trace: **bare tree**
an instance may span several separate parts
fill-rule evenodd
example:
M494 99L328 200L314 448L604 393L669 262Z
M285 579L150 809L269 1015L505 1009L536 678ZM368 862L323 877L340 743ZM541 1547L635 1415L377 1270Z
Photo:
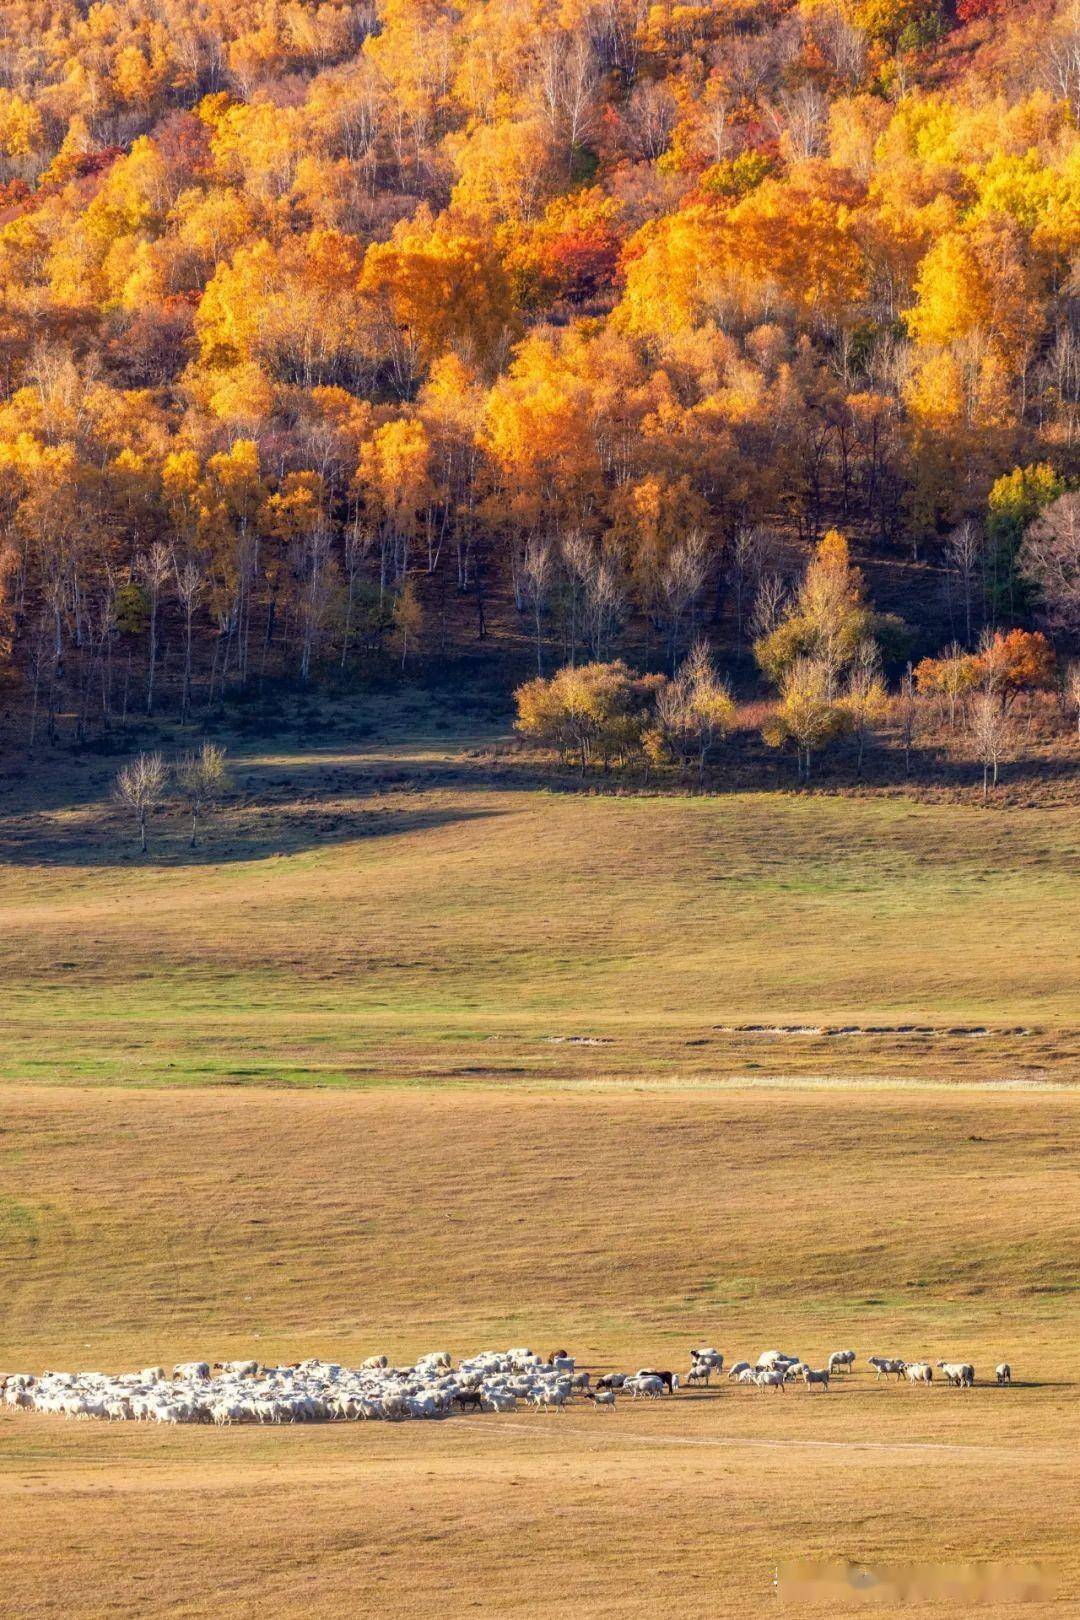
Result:
M815 43L836 77L851 86L858 85L865 71L867 52L867 39L863 31L848 21L840 4L821 7L809 14L806 25Z
M949 563L959 579L964 607L965 644L970 646L972 634L972 593L973 583L983 552L982 538L976 523L967 519L951 532L946 543L946 555Z
M373 546L374 538L370 530L361 524L359 517L355 517L346 530L344 552L347 585L345 618L342 640L341 669L345 669L351 640L357 588L363 564Z
M702 104L700 119L701 134L707 144L710 160L714 163L718 163L727 156L734 142L734 131L731 121L733 106L732 99L714 85L710 87Z
M1064 694L1066 705L1075 715L1077 727L1078 740L1080 740L1080 662L1075 662L1070 663L1065 673L1064 688Z
M674 546L661 570L660 586L667 609L670 633L672 668L673 674L678 662L680 635L684 617L697 601L705 582L708 568L708 545L706 535L700 530L693 530Z
M598 661L603 661L609 640L615 632L624 603L624 598L617 561L613 556L601 556L586 582L586 600L592 656Z
M153 712L154 689L157 660L158 632L158 618L161 590L174 566L168 548L159 542L153 545L148 552L140 555L135 561L135 571L146 588L149 604L148 627L149 640L146 707L146 713L149 717Z
M553 545L548 537L530 536L526 545L522 567L523 576L529 588L534 614L537 673L542 676L542 617L547 595L547 591L554 564Z
M135 814L140 836L141 852L145 855L148 849L147 826L150 812L162 801L167 781L167 773L164 759L158 751L150 754L141 754L117 773L114 791L115 801Z
M193 618L196 606L204 586L202 572L194 558L189 557L181 564L174 554L173 563L177 594L184 616L185 642L180 717L181 726L186 723L190 713L192 680L193 642Z
M770 634L777 626L782 618L788 595L787 585L778 573L767 573L761 579L756 592L749 625L751 638L757 640Z
M911 776L911 755L917 739L922 714L912 666L909 661L900 683L897 711L905 763L905 776Z
M174 765L174 777L178 787L188 806L191 817L190 848L197 848L199 820L206 810L215 806L229 786L229 774L224 747L207 741L200 749L180 755Z
M568 652L571 665L576 664L578 647L579 623L583 596L587 599L588 583L596 565L594 549L587 535L581 529L573 529L564 535L560 543L561 558L569 584Z
M1019 570L1039 591L1048 625L1070 634L1080 630L1080 493L1070 492L1060 497L1045 509L1027 530L1018 557Z
M862 776L867 744L886 715L888 708L888 696L881 674L880 657L875 643L866 640L861 645L850 672L841 702L846 716L848 727L856 742L858 777Z
M567 150L567 169L572 168L575 153L589 134L596 114L601 77L594 50L588 37L562 32L547 37L541 46L537 86L543 111L554 138L562 140Z
M970 706L969 729L982 770L982 796L984 805L988 803L989 787L997 786L1000 766L1011 738L1010 722L995 693L987 689L976 694Z
M796 159L805 159L820 155L825 148L828 124L828 103L820 91L807 83L792 93L782 94L777 105L769 110L769 118L778 136L783 136Z
M1080 6L1074 4L1066 14L1056 35L1040 55L1044 79L1055 96L1070 103L1074 118L1080 113Z
M633 137L638 156L647 161L654 161L664 153L678 118L679 108L674 95L667 86L643 79L632 92L626 106L625 121Z
M734 591L737 635L737 647L741 652L747 615L747 596L760 584L772 537L768 531L759 526L740 524L733 538L727 572L728 581Z

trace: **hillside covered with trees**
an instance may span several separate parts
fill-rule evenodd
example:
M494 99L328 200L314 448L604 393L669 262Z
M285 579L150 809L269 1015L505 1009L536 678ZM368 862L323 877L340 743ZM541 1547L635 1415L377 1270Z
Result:
M552 708L548 681L561 668L623 669L616 705L643 756L700 767L733 720L728 670L776 694L762 735L803 755L841 730L860 739L891 705L932 697L977 728L1024 689L1069 693L1068 658L1080 629L1080 138L1080 9L1030 0L717 0L705 5L596 0L380 0L375 4L15 1L0 6L0 606L5 707L39 736L84 738L131 711L189 721L252 685L340 680L493 642L538 683L520 696L521 730L589 759ZM697 692L708 736L686 718ZM807 709L825 718L806 742Z

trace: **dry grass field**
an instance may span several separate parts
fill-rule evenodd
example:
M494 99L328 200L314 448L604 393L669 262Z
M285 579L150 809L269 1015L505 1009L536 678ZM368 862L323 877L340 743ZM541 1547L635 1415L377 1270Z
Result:
M732 1386L657 1403L411 1425L164 1432L21 1415L0 1418L3 1613L12 1615L499 1614L768 1614L776 1559L836 1555L868 1560L1041 1557L1076 1590L1078 1558L1076 1308L1080 1238L1080 1093L907 1087L876 1090L852 1086L657 1092L597 1086L568 1090L167 1091L4 1087L3 1364L114 1366L253 1350L270 1361L312 1352L349 1358L384 1346L395 1358L447 1344L456 1352L545 1336L572 1345L589 1365L684 1364L691 1342L717 1342L731 1357L776 1343L817 1360L842 1343L899 1354L971 1355L982 1375L1007 1354L1018 1383L969 1391L877 1386L864 1369L822 1397L795 1387L780 1397Z
M6 1077L50 1082L352 1084L491 1080L822 1075L1035 1078L1080 1074L1076 923L1080 908L1080 824L1072 808L995 811L907 802L742 794L696 799L539 792L442 741L349 751L237 756L241 800L210 832L208 849L189 857L182 817L159 817L150 864L137 861L131 830L108 805L109 771L75 766L59 775L43 810L39 793L0 816L0 957L5 987L0 1063Z
M269 1361L565 1342L590 1366L685 1365L691 1343L715 1342L731 1358L776 1344L818 1362L833 1348L974 1359L976 1390L883 1388L863 1369L824 1396L722 1388L599 1412L216 1431L0 1415L0 1614L6 1617L187 1616L766 1616L778 1559L1041 1559L1061 1574L1057 1602L995 1607L995 1615L1080 1614L1080 1312L1080 1009L1075 991L1080 839L1073 814L751 795L684 800L545 794L440 747L241 760L248 799L222 817L203 856L186 858L179 825L164 824L155 862L133 862L89 772L1 819L0 934L5 990L0 1039L0 1368L102 1367L252 1352ZM1017 1371L1012 1390L982 1383L1002 1355Z

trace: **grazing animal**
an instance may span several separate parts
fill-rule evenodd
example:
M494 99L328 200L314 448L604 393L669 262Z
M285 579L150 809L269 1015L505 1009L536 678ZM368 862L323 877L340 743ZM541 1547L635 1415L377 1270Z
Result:
M481 1390L469 1390L461 1389L455 1394L454 1400L461 1410L471 1409L477 1411L483 1411L483 1396Z
M831 1353L828 1359L828 1368L830 1372L850 1371L856 1359L855 1351L849 1349Z
M663 1392L665 1387L662 1379L655 1375L639 1376L626 1380L625 1388L629 1388L635 1400L641 1397L652 1398L658 1398Z
M995 1368L995 1376L998 1385L1011 1384L1012 1378L1011 1365L1004 1361Z
M759 1392L763 1394L766 1387L771 1386L779 1393L785 1393L786 1376L783 1370L772 1368L765 1368L756 1372L754 1380L758 1386Z
M691 1380L696 1383L704 1382L708 1386L713 1371L719 1376L723 1369L724 1355L712 1348L691 1350Z
M824 1393L828 1391L831 1373L829 1368L814 1370L804 1364L802 1371L802 1376L804 1383L809 1390L816 1386L820 1387Z
M972 1364L951 1363L939 1360L936 1365L942 1370L947 1380L956 1387L972 1387L974 1383L974 1368Z
M905 1364L903 1360L898 1358L885 1358L878 1356L872 1356L868 1358L869 1364L875 1367L876 1379L879 1380L884 1376L887 1382L889 1373L895 1374L898 1381L903 1376L905 1369Z
M629 1375L618 1373L609 1373L601 1376L597 1382L597 1390L618 1390L624 1388Z
M173 1366L173 1379L210 1379L210 1365L205 1362L190 1362Z
M752 1370L749 1363L746 1360L738 1361L729 1369L727 1376L729 1380L738 1378L744 1373Z
M680 1386L679 1375L668 1370L640 1369L637 1374L637 1378L656 1378L660 1380L669 1394L674 1394Z
M929 1386L933 1384L933 1368L929 1363L923 1362L905 1364L904 1372L913 1389L917 1383Z
M233 1376L246 1377L253 1377L257 1375L260 1366L256 1360L235 1360L224 1362L218 1362L214 1364L214 1370Z
M616 1393L614 1389L604 1388L593 1392L588 1390L584 1391L584 1397L592 1402L599 1408L614 1409L616 1402Z

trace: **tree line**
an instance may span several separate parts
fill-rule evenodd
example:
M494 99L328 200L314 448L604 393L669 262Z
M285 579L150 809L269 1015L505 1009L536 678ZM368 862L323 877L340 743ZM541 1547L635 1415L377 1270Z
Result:
M1080 630L1077 523L1080 24L1072 6L1006 6L995 0L758 0L700 8L619 0L375 0L375 4L55 0L43 30L38 8L15 1L0 16L0 625L3 672L30 708L32 737L166 708L183 721L264 680L309 681L482 638L508 603L535 646L538 671L629 654L674 673L704 627L725 615L738 651L782 604L785 546L811 547L837 521L875 552L943 570L957 639L1038 622L1066 645Z
M973 651L954 644L941 655L907 663L896 691L889 690L882 654L901 651L908 631L899 619L872 611L843 534L831 530L820 542L795 593L760 630L752 650L775 695L758 727L767 747L792 751L799 781L810 782L814 757L844 737L853 743L857 776L862 778L868 745L888 727L900 743L908 775L917 744L943 729L966 741L981 771L983 802L998 782L1001 763L1018 739L1013 713L1024 694L1053 694L1080 734L1080 661L1062 665L1042 631L985 630ZM521 737L555 750L581 770L631 766L658 771L675 766L704 784L707 767L738 724L738 705L703 639L669 676L636 673L621 660L564 666L547 678L539 676L518 687L516 729Z

